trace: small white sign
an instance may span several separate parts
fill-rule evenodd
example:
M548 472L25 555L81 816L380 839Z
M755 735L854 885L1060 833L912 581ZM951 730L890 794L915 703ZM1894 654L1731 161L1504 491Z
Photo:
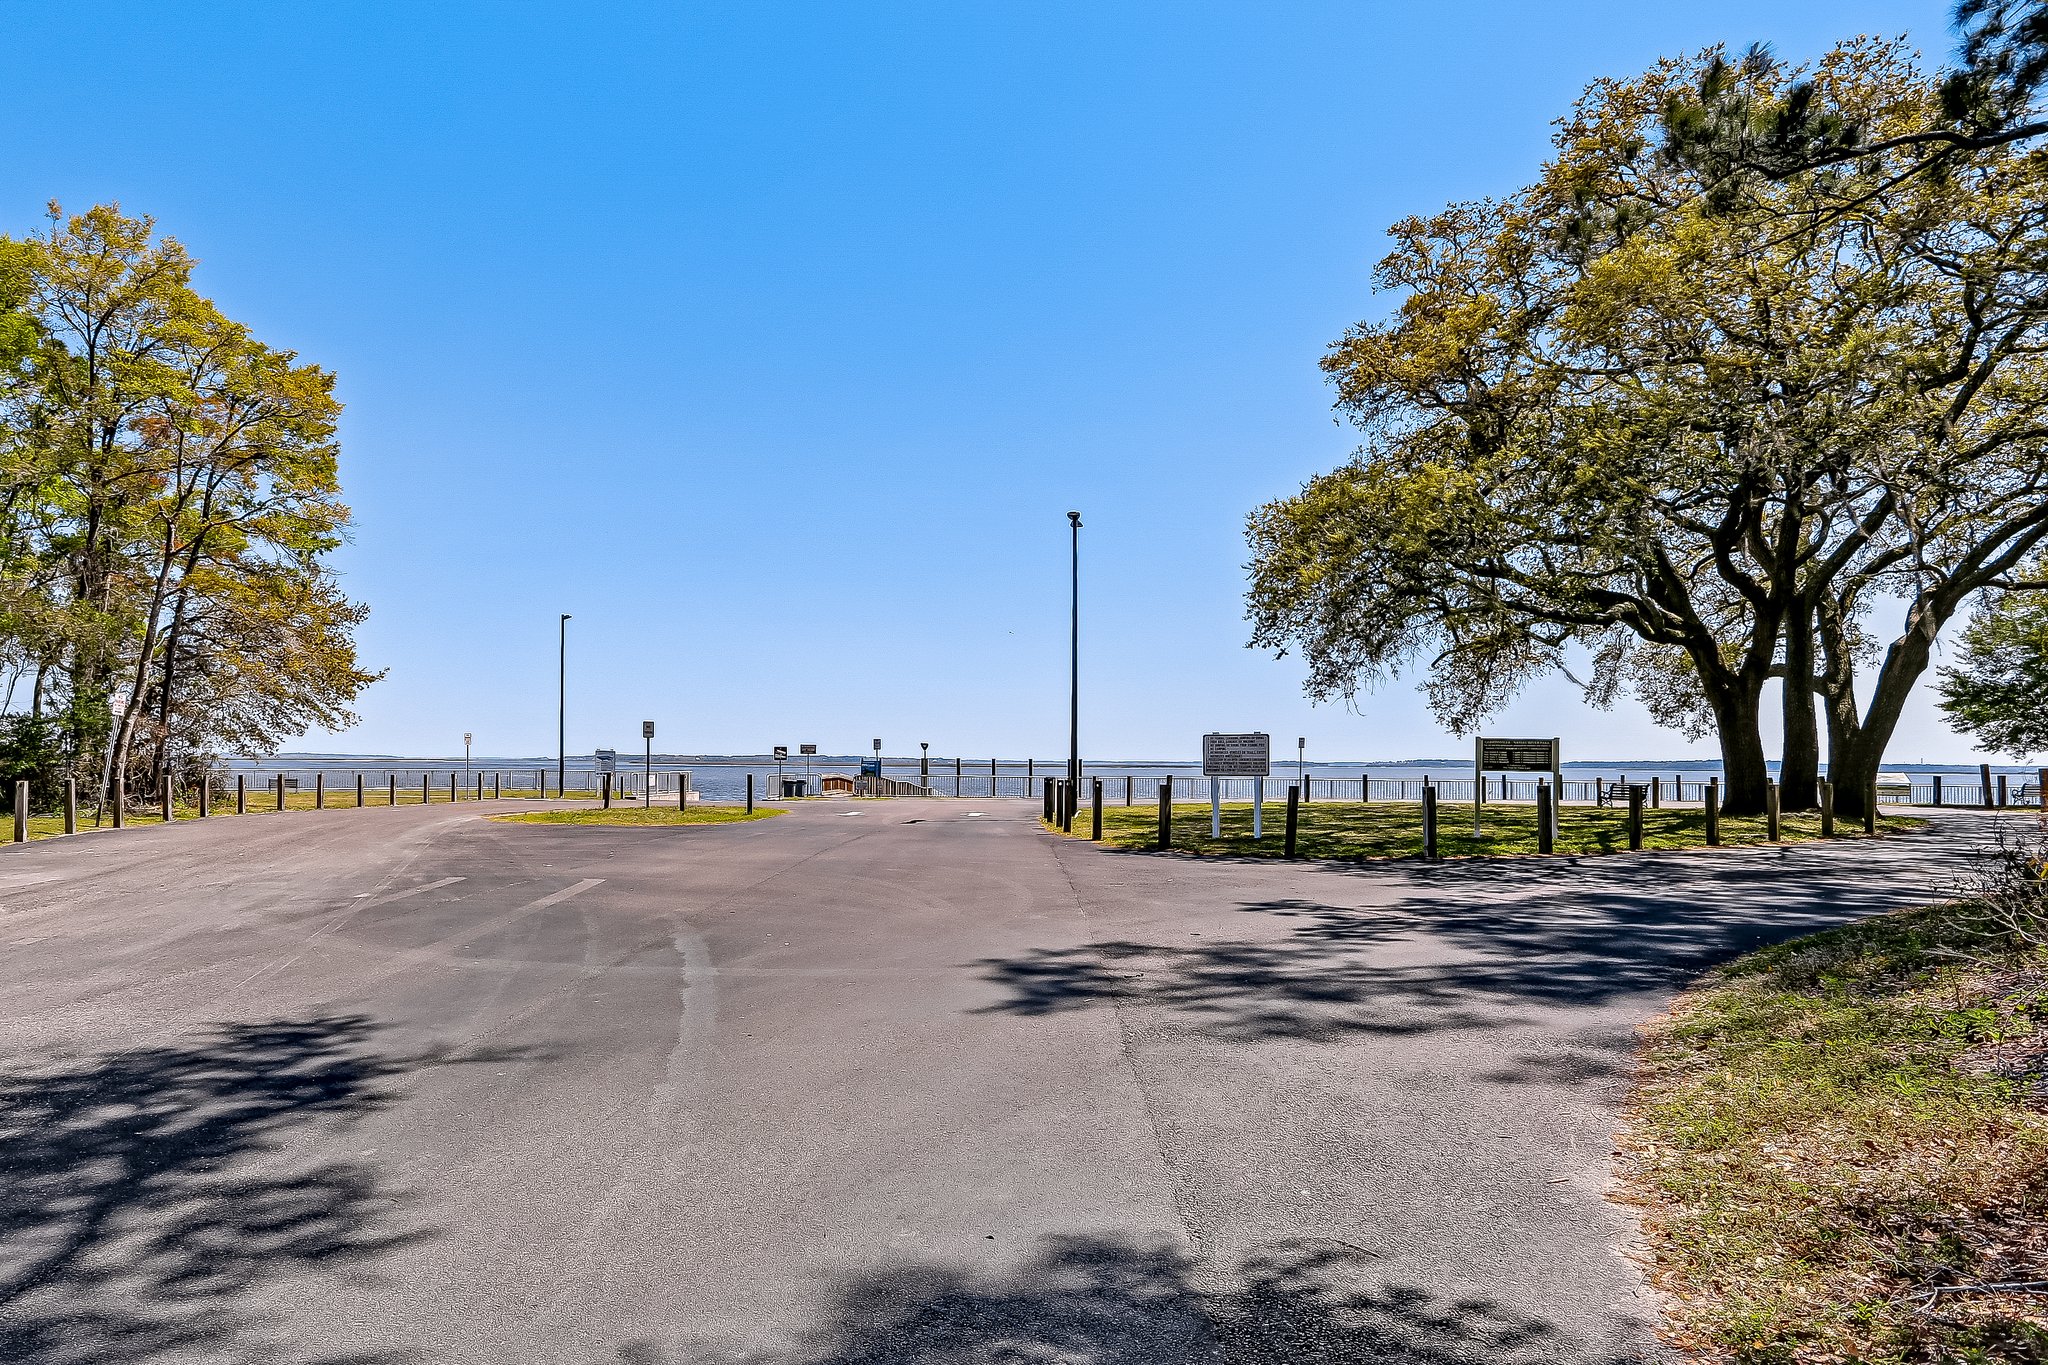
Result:
M595 756L598 772L604 774L616 773L616 751L607 749L600 749L595 751Z
M1205 776L1228 777L1265 777L1271 775L1270 736L1262 732L1246 733L1211 733L1203 735L1203 772Z

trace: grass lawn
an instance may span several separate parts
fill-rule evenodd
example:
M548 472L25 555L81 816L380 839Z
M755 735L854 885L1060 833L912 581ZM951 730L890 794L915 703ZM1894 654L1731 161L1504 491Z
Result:
M1952 905L1883 916L1753 953L1717 972L1650 1030L1624 1149L1625 1197L1644 1212L1653 1280L1666 1294L1677 1341L1709 1361L1761 1365L1801 1362L2035 1362L2048 1360L2048 1296L1984 1288L2048 1280L2048 953L1994 933L1965 906ZM1960 949L1982 960L1968 963L1947 954Z
M488 817L494 820L515 823L632 826L668 826L740 823L770 818L784 813L781 809L757 808L750 813L742 806L707 805L681 810L674 807L616 806L609 810L599 809L534 811Z
M1316 802L1299 807L1298 855L1306 858L1365 859L1419 856L1422 851L1422 809L1420 803L1387 802L1359 803ZM1285 802L1267 804L1263 840L1251 840L1251 804L1225 804L1221 839L1211 839L1208 803L1175 802L1172 821L1173 848L1196 853L1280 857L1284 847ZM1497 804L1484 807L1481 837L1473 837L1470 804L1439 806L1439 853L1445 857L1535 853L1538 846L1534 805ZM1627 809L1567 806L1560 810L1559 853L1593 853L1627 850ZM1701 809L1645 809L1643 847L1653 849L1689 848L1706 845L1705 817ZM1117 848L1150 849L1156 842L1157 808L1150 806L1104 807L1104 843ZM1765 819L1761 816L1721 819L1721 840L1728 845L1765 842ZM1783 842L1819 839L1819 816L1803 813L1785 815L1780 826ZM1923 822L1910 818L1884 817L1881 832L1917 827ZM1859 822L1837 821L1837 838L1864 838ZM1084 808L1076 815L1074 834L1086 838L1090 813Z

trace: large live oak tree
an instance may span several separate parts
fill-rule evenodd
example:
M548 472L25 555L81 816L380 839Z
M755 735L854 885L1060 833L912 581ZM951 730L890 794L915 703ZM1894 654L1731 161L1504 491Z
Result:
M1940 119L1944 89L1890 44L1845 44L1807 73L1701 55L1593 87L1556 136L1556 155L1527 190L1399 224L1377 280L1401 296L1393 317L1354 328L1325 358L1341 406L1368 435L1352 462L1252 516L1254 643L1304 653L1314 695L1348 693L1419 665L1441 717L1467 730L1535 673L1568 667L1575 647L1591 652L1590 694L1601 701L1630 686L1668 722L1708 721L1720 740L1730 810L1760 810L1769 776L1760 724L1766 684L1782 677L1788 802L1811 803L1822 719L1844 810L1855 813L1940 629L1974 593L2000 584L2048 532L2048 390L2039 281L2048 256L2048 168L2018 140L1951 152L1940 175L1899 173L1924 153L1901 136ZM1760 106L1801 85L1808 107L1890 148L1722 196L1714 169L1662 146L1670 109L1714 81L1729 82ZM1888 642L1875 631L1876 612L1905 604ZM1876 669L1868 704L1858 702L1857 665Z

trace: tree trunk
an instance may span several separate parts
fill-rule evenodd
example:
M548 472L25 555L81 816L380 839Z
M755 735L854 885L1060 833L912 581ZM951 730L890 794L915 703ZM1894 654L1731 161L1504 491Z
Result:
M1784 625L1785 650L1782 689L1783 744L1779 779L1782 808L1789 810L1806 810L1818 807L1819 755L1818 716L1812 679L1815 672L1813 617L1809 608L1796 607L1787 613Z
M1913 610L1907 628L1888 648L1867 710L1859 715L1846 652L1824 634L1823 644L1829 656L1827 708L1830 774L1837 787L1836 806L1839 816L1860 820L1865 815L1883 757L1913 686L1931 660L1932 641L1949 613L1924 602Z
M1760 732L1760 700L1752 691L1732 689L1712 699L1722 756L1722 812L1736 816L1761 814L1765 810L1769 770Z

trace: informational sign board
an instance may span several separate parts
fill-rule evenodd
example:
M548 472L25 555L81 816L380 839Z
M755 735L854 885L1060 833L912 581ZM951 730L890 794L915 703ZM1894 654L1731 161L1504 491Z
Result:
M1478 739L1477 767L1486 772L1523 772L1552 773L1559 767L1558 740L1552 739L1482 738Z
M642 724L642 731L643 739L652 739L655 735L655 722L651 720L645 720Z
M778 745L773 747L773 756L777 762L785 761L788 757L788 748L784 745Z
M871 759L863 758L860 764L861 775L879 777L881 774L881 763L879 759Z
M801 744L799 747L800 754L804 756L813 756L817 754L818 750L818 746L813 743L811 744Z
M1270 735L1261 732L1247 733L1211 733L1203 735L1203 774L1215 777L1265 777L1270 775Z
M608 749L600 749L595 751L595 755L598 772L602 774L616 774L616 751Z

